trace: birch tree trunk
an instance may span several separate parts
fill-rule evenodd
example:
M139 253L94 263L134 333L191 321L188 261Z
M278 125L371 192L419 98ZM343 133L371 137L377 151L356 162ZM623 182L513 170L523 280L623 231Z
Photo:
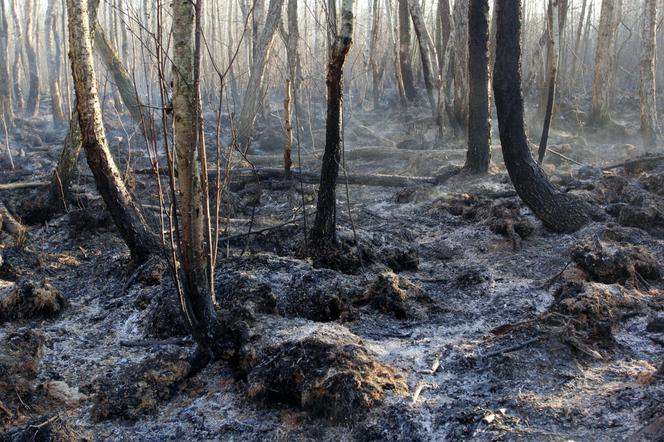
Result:
M61 55L59 47L59 38L57 38L57 28L55 6L56 0L48 0L48 5L46 13L45 25L46 39L46 51L49 64L54 68L49 70L49 89L52 107L52 114L53 122L59 124L63 123L65 119L63 111L59 82L60 75L59 60Z
M175 150L178 174L177 178L181 227L180 239L178 248L182 281L180 303L186 320L192 334L202 349L212 357L219 357L221 349L228 343L223 327L216 314L214 303L213 268L211 264L212 244L209 235L209 207L203 193L207 192L207 176L203 182L201 178L206 172L200 98L200 35L202 0L194 4L189 0L173 0L173 70L174 76L173 103ZM196 40L194 43L194 23L196 23Z
M91 36L95 41L95 45L107 70L112 74L122 98L135 122L143 130L148 140L152 140L154 136L152 116L139 101L128 73L120 61L115 51L110 45L96 19L99 0L89 0L89 12L92 25ZM53 209L65 206L66 198L69 192L70 183L76 168L77 161L82 147L78 113L75 109L70 120L68 133L65 139L64 146L53 176L46 204L48 208Z
M656 69L656 60L655 56L656 42L656 37L658 18L657 0L645 0L644 14L641 43L640 70L640 102L641 132L645 149L652 149L656 147L656 132L658 123L657 119L656 98L656 83L655 79Z
M621 0L602 0L596 52L595 57L595 63L593 80L591 108L589 118L589 123L598 126L602 126L610 121L610 97L613 75L613 64L616 36L621 10Z
M327 106L326 143L322 163L320 185L318 193L317 210L311 236L312 242L315 250L323 250L335 241L336 219L336 186L341 158L341 133L343 113L343 67L348 53L352 44L353 30L353 8L354 0L343 0L342 5L340 30L336 28L336 20L329 20L335 39L331 49L326 82L327 92Z
M490 161L490 135L491 129L489 91L489 5L488 0L470 0L468 24L469 34L468 38L469 48L468 68L469 74L469 105L468 128L468 150L466 159L465 168L473 173L484 174L488 172Z
M29 81L29 92L26 104L26 112L28 116L34 116L38 113L40 98L40 81L37 55L34 44L31 31L34 8L34 0L25 0L25 6L26 22L25 31L23 35L23 42L26 50L28 63Z
M255 121L261 105L265 91L264 79L276 31L281 19L281 13L283 0L271 0L269 6L266 20L256 49L250 76L245 93L238 123L238 138L243 149L247 149L254 134Z
M139 262L145 261L158 247L157 238L151 231L139 207L125 186L109 150L102 121L102 114L97 89L89 22L87 0L67 0L67 4L70 56L76 96L82 144L85 148L88 164L93 174L97 188L110 212L115 224L128 247L133 258Z
M524 126L524 108L521 87L521 41L522 9L520 0L499 0L497 14L497 46L493 85L499 124L500 137L505 164L516 191L524 202L543 222L550 229L560 232L574 232L589 222L589 209L585 203L576 197L562 192L549 182L541 169L533 159L530 152Z
M10 89L11 81L10 72L8 66L9 31L7 17L7 7L6 2L2 1L0 5L0 118L3 118L3 123L9 128L13 127L14 121L12 89Z

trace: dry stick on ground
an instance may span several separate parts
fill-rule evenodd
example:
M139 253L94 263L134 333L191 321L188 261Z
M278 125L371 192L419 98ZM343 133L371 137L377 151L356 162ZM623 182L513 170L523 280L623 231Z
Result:
M641 165L653 165L660 162L664 161L664 155L656 155L654 156L646 157L627 161L617 164L609 166L602 168L603 171L611 170L623 167L633 167Z

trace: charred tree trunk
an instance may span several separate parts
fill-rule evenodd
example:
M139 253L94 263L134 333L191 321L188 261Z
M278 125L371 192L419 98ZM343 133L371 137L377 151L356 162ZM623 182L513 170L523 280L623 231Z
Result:
M0 6L0 116L3 120L3 124L10 128L13 126L14 118L12 92L10 88L11 82L10 72L8 66L9 31L7 17L7 7L4 0Z
M465 168L473 173L484 174L488 172L490 161L490 134L491 128L489 94L489 5L488 0L470 0L469 9L468 27L469 33L468 39L469 49L468 69L469 73L469 103L468 132L468 149Z
M497 47L493 86L499 124L500 135L504 159L508 172L517 192L526 205L539 217L548 228L560 232L574 232L589 222L589 209L585 203L572 195L563 193L549 182L540 168L533 159L530 152L524 126L524 108L521 87L521 32L522 14L521 1L511 0L499 0L497 14Z
M139 262L145 261L159 247L156 237L151 231L140 209L126 188L111 155L106 139L96 84L96 77L93 66L93 56L87 0L67 0L67 9L69 24L69 37L72 72L77 100L77 106L82 143L86 151L88 163L95 179L96 186L111 214L117 228L130 250L132 257Z
M348 53L352 44L353 26L353 0L343 0L342 7L341 28L337 29L336 20L329 20L335 39L331 49L326 82L327 94L326 144L322 162L320 186L318 195L317 210L311 237L315 249L321 250L335 242L336 215L336 186L341 158L341 138L342 116L343 88L342 82L343 76L343 67Z
M656 147L656 132L658 123L657 119L656 98L656 83L655 79L656 69L656 60L655 56L656 42L656 30L658 19L657 0L645 0L645 8L643 21L642 35L640 69L640 102L641 132L645 149L652 149Z
M410 19L408 0L398 0L399 41L399 56L401 75L405 92L407 99L413 101L418 98L411 60L411 42Z
M35 116L39 110L40 92L40 81L37 55L32 36L32 23L34 8L34 0L25 0L26 25L23 37L23 41L26 50L28 63L29 81L29 92L26 104L26 112L28 116Z

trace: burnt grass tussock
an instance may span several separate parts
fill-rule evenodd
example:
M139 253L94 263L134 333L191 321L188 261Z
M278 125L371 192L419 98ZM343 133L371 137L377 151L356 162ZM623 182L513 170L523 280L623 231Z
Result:
M301 440L416 441L439 440L617 440L631 437L658 440L662 426L664 327L663 261L664 257L663 164L643 170L578 166L557 158L543 165L552 180L603 212L576 234L553 234L520 202L501 166L484 178L458 173L441 184L398 188L350 185L350 207L338 211L337 244L325 254L310 257L303 231L300 190L304 191L308 227L314 211L315 185L285 185L278 180L255 186L235 186L227 190L224 232L216 278L218 310L235 334L237 353L233 359L195 367L195 344L188 335L167 263L157 256L137 268L87 178L82 174L71 209L28 227L28 237L18 245L13 234L0 230L0 441L47 440ZM445 161L420 163L399 155L392 159L348 160L357 173L391 173L399 169L418 176L417 168L441 168L464 157L448 148ZM588 141L553 132L554 143L577 162L594 163ZM3 204L21 220L21 201L35 196L32 188L2 193ZM135 193L153 205L154 185L148 177L136 176ZM29 173L19 168L1 180L16 181ZM384 136L400 141L398 132L388 127ZM618 148L608 160L611 164L623 160ZM40 155L46 172L53 163ZM362 143L362 131L355 132L356 143ZM495 164L500 164L500 152L494 149Z

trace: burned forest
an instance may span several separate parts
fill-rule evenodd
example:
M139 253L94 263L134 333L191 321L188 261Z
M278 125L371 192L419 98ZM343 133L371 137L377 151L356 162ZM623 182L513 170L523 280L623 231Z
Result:
M664 0L0 0L0 442L55 441L392 441L664 441L664 117Z

